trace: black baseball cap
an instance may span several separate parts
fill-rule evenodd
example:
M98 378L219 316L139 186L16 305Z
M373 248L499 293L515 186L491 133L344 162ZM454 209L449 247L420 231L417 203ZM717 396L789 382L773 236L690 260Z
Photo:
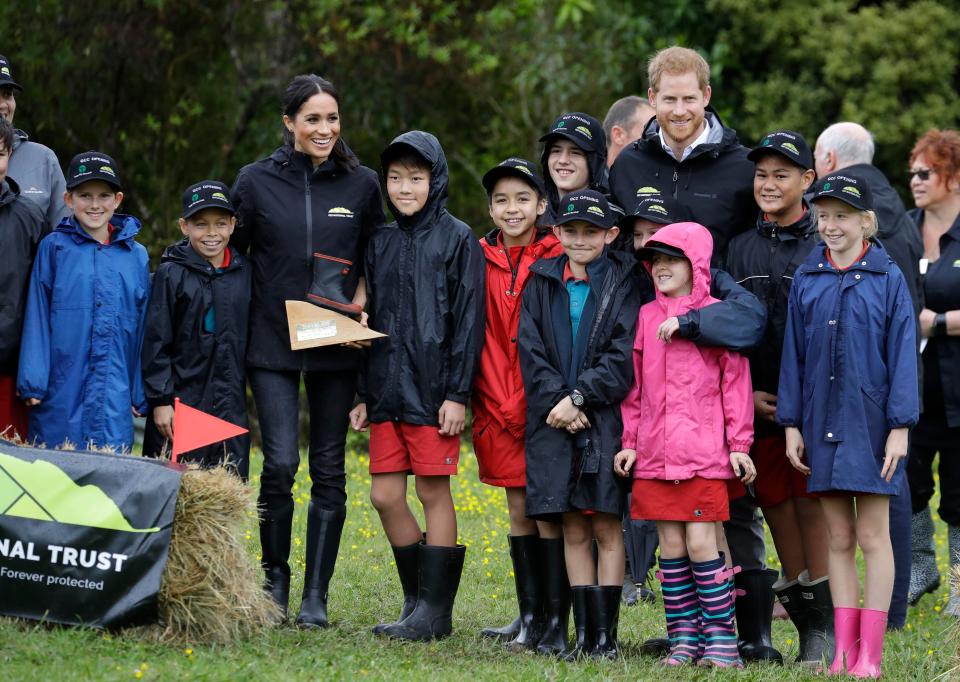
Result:
M577 112L562 114L552 125L550 132L539 138L539 142L545 142L556 137L560 137L570 140L585 152L606 152L606 139L602 126L598 120L588 114Z
M15 81L13 77L12 67L6 57L0 54L0 88L5 87L11 87L21 91L24 89Z
M833 174L822 179L814 188L814 194L810 201L814 203L820 199L829 198L838 199L859 210L873 210L872 194L869 187L865 180L854 175L846 174Z
M801 134L790 130L777 130L764 136L758 145L748 153L747 158L755 163L764 156L772 153L780 155L786 158L794 164L805 170L814 169L814 162L812 153L809 146Z
M182 199L183 203L183 212L182 217L186 219L205 209L214 208L226 211L233 215L235 211L229 197L229 188L223 183L216 180L205 180L191 185L184 191Z
M559 206L559 215L557 219L557 225L561 225L576 221L584 221L592 224L602 229L610 229L616 225L618 216L611 208L605 196L601 193L594 190L587 189L568 193L561 198Z
M653 240L649 240L643 248L636 250L636 257L640 260L652 260L655 254L663 254L674 257L683 258L687 258L686 254L680 249L674 246Z
M544 182L536 166L528 160L517 157L509 157L485 173L482 179L482 183L488 195L492 194L497 181L505 177L516 177L526 182L537 191L539 197L547 196Z
M95 180L102 180L120 192L122 188L119 178L119 173L116 162L108 155L97 151L89 151L77 155L70 161L66 178L66 190L71 190L88 181Z
M624 221L632 221L636 219L641 219L664 225L682 222L688 219L687 213L682 206L674 202L668 197L661 195L650 195L640 200L632 213L625 216Z

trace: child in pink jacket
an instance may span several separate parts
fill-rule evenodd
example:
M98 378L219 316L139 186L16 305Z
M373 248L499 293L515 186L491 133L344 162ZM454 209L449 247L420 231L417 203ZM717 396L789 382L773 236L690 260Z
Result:
M718 547L715 523L729 518L728 480L741 475L743 483L752 483L756 470L747 454L753 442L753 398L747 358L726 349L700 346L674 335L677 316L717 301L709 295L713 240L708 230L697 223L687 222L665 226L638 254L650 271L657 291L655 300L641 307L634 346L635 385L622 404L623 429L622 448L615 458L615 472L622 476L634 475L631 517L656 520L660 542L660 573L671 652L664 662L673 666L693 662L721 667L743 667L738 653L734 616L733 570L726 568Z

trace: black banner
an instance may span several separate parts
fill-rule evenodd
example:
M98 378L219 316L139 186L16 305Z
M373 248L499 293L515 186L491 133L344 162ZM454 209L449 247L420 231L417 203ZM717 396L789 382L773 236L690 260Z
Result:
M17 447L0 441L0 614L60 623L107 627L146 623L157 619L157 594L167 558L180 475L178 469L153 460L126 456Z

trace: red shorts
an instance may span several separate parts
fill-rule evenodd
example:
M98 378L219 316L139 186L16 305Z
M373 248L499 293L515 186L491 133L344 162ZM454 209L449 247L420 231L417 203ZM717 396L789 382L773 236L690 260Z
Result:
M460 442L460 436L440 436L438 426L417 425L400 422L371 423L369 473L374 474L408 472L420 476L445 476L457 474Z
M0 378L0 435L10 440L14 440L17 435L23 440L27 439L28 422L27 417L27 409L23 402L16 397L16 377L3 375Z
M526 487L525 464L525 451L524 440L516 438L495 419L490 419L482 428L473 432L473 443L478 465L480 481L489 485L508 488L513 487Z
M773 437L757 438L751 450L750 455L756 467L757 474L754 486L757 504L762 508L774 507L791 498L808 498L806 476L792 466L785 454L786 446L784 436L772 436Z
M726 479L710 479L695 477L691 479L679 481L671 481L644 479L634 479L631 498L631 518L640 520L696 522L725 521L729 519L729 505L730 493Z

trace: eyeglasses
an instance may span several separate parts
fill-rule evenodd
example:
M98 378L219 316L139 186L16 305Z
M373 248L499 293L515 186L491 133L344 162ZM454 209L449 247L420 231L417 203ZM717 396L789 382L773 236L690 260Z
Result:
M920 169L916 170L912 170L907 172L909 182L912 181L915 176L919 178L921 181L925 181L929 180L931 174L937 172L933 169Z

